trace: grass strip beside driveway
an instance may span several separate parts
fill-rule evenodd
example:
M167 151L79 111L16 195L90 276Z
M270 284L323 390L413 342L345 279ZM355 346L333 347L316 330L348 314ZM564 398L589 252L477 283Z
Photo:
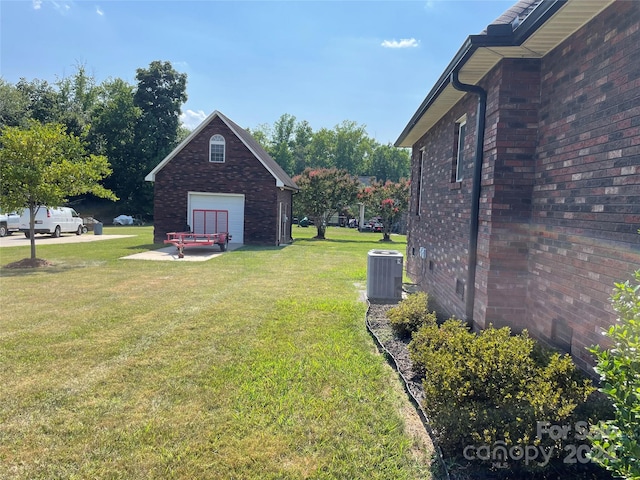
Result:
M429 476L429 453L406 429L402 413L408 403L397 386L396 377L375 350L363 324L366 306L359 301L355 283L366 283L367 250L380 247L378 235L330 228L327 241L312 240L313 229L294 229L295 244L280 248L245 247L203 263L125 261L118 258L150 247L151 227L129 228L136 236L93 244L41 246L37 254L56 265L35 271L2 270L0 293L3 312L0 331L0 478L144 478L221 479L376 478L383 479L424 478ZM2 250L1 265L28 256L28 249L16 248ZM404 236L390 247L405 252Z

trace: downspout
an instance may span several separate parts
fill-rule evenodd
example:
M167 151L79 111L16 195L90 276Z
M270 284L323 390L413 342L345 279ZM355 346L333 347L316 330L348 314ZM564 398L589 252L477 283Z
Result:
M464 84L459 81L457 69L454 69L450 76L451 85L457 90L474 94L479 96L476 119L476 143L473 176L472 190L471 194L472 200L470 218L470 230L467 287L467 294L465 300L466 323L472 328L474 323L475 283L478 244L480 200L484 146L486 115L487 93L484 89L476 85Z

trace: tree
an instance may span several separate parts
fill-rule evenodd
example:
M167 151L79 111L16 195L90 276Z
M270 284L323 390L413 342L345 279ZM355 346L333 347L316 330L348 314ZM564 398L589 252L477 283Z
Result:
M309 147L312 141L313 135L313 130L307 121L302 121L297 123L294 130L294 141L293 152L294 172L297 174L302 172L309 166Z
M26 122L28 115L28 105L29 101L26 95L15 86L7 82L0 78L0 127L7 126L17 126L22 125Z
M269 152L274 159L289 175L293 175L294 165L293 147L294 145L294 132L296 119L295 116L285 113L274 123L272 139Z
M383 230L383 241L391 241L390 234L393 226L408 209L409 197L410 194L409 181L402 180L396 183L389 181L385 182L377 181L373 181L371 186L364 188L359 194L359 199L368 207L373 210L374 214L382 218Z
M316 169L306 168L304 172L293 179L300 188L300 192L295 197L297 210L312 219L317 229L317 239L325 239L326 227L329 219L335 214L343 210L356 201L358 192L358 181L344 170L333 169Z
M345 120L340 124L335 127L335 145L334 149L335 159L335 167L339 169L343 169L353 174L358 175L364 174L367 170L368 158L371 154L371 149L373 141L368 137L364 126L355 124L357 122Z
M141 115L141 109L134 105L133 97L134 93L134 87L120 78L106 81L101 84L91 126L88 135L88 139L95 153L108 156L113 172L105 181L105 186L116 193L119 198L124 199L127 203L132 200L137 189L139 180L135 145L136 125Z
M150 213L152 209L152 189L143 178L176 146L179 132L181 107L187 99L186 90L187 75L176 71L169 62L152 61L148 69L137 69L136 78L138 82L134 97L134 105L140 109L141 115L136 127L135 142L137 147L136 162L131 173L134 177L136 188L131 194L130 203L132 207L138 208L146 213Z
M368 170L369 175L379 180L384 181L388 180L396 182L403 178L408 178L410 174L410 155L407 149L396 148L390 144L385 145L375 145L373 149L370 166Z
M613 307L619 316L617 323L609 328L605 335L613 342L613 349L603 349L597 346L590 349L597 359L595 370L600 376L602 383L601 392L607 395L614 404L615 416L613 420L601 421L591 429L593 460L619 476L629 479L640 479L640 286L640 269L635 274L636 285L632 285L629 281L616 284L612 300Z
M28 208L31 215L30 233L31 247L31 259L36 260L36 254L34 229L35 213L40 205L55 206L65 203L68 197L88 193L104 198L117 199L111 191L103 187L99 182L111 173L107 158L103 156L88 155L80 138L72 134L67 134L63 125L57 124L43 124L31 120L27 128L13 127L5 127L0 135L0 207L7 211L17 210L21 212Z
M331 168L335 167L335 132L326 128L322 128L314 134L308 147L308 155L309 157L307 165L311 168Z
M46 81L36 79L30 82L22 78L17 82L16 87L27 100L27 108L26 117L30 118L42 123L48 123L57 122L61 116L61 112L59 96L58 92Z
M79 63L76 67L76 73L71 77L65 77L57 82L58 92L58 99L59 117L54 120L67 126L67 132L72 133L77 136L81 136L86 128L91 122L93 111L98 98L99 90L93 77L87 74L84 66Z

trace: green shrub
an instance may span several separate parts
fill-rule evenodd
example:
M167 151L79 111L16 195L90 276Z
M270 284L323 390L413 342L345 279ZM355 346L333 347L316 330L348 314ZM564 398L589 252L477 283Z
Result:
M503 443L506 447L531 445L553 447L557 456L564 456L562 441L572 442L573 438L553 440L548 434L537 438L537 422L548 422L552 425L566 425L578 420L572 419L572 412L595 390L588 379L577 370L570 357L538 346L527 334L512 335L508 328L489 328L477 334L470 332L464 323L452 318L440 326L433 324L425 326L415 333L409 347L414 367L424 374L424 407L442 449L449 455L461 456L466 446L494 445Z
M436 323L436 313L428 311L428 296L425 292L420 292L409 295L396 306L387 311L387 316L394 331L401 336L409 336L423 325Z
M614 405L614 416L612 420L602 421L592 428L592 443L594 447L593 459L618 476L636 479L640 478L640 294L640 270L635 275L637 285L632 285L628 282L617 284L612 299L613 308L619 315L618 323L614 325L606 332L606 336L613 342L613 348L604 350L596 346L591 349L597 360L596 372L600 374L602 383L601 391L610 398Z

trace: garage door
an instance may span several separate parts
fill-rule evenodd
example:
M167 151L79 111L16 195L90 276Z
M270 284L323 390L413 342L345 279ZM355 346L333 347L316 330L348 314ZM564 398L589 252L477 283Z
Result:
M211 219L213 215L220 215L220 213L210 213L213 212L226 212L226 219L228 226L228 230L232 237L232 243L244 243L244 195L232 194L215 194L195 192L190 192L188 202L188 221L190 226L193 231L197 228L206 228L201 221L206 216L208 225L211 225ZM194 219L197 224L194 224Z

